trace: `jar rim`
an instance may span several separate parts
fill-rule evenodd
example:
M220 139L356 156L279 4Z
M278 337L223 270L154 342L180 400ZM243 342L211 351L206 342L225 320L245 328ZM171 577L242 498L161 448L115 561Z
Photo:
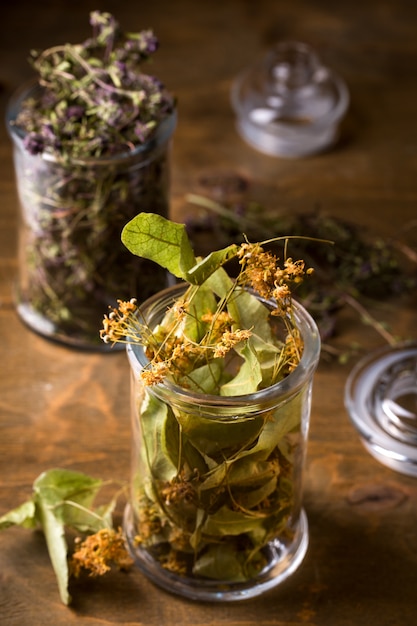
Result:
M250 413L257 409L268 410L271 406L276 404L278 398L280 402L295 396L311 377L317 366L319 358L321 343L319 331L316 323L308 311L297 301L293 299L293 310L304 341L304 349L299 363L296 368L283 379L268 387L249 394L230 396L224 396L190 391L169 381L165 381L149 388L151 392L162 399L172 402L173 396L180 403L196 405L202 410L215 412L218 408L227 406L233 412L239 406L239 413L246 412ZM166 307L178 295L188 286L184 283L179 283L155 294L143 303L140 308L146 318L159 305ZM143 367L149 362L141 345L128 343L127 348L127 355L133 371L138 375Z
M134 160L139 157L147 155L150 152L154 153L157 148L166 145L175 130L177 123L177 108L173 102L173 108L171 112L159 122L154 132L145 143L135 145L134 150L130 149L111 155L107 155L95 157L74 157L69 154L57 155L46 151L35 156L39 156L46 161L56 163L63 163L69 160L73 164L88 166L96 165L105 166L127 160ZM21 104L31 93L43 89L36 78L24 83L15 91L9 101L6 112L6 125L9 136L15 141L18 139L23 140L26 135L26 131L13 124Z

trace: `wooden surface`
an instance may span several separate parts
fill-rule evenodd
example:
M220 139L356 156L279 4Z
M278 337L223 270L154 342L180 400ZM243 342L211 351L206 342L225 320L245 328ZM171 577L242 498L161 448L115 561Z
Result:
M327 214L347 218L388 235L416 217L417 195L417 36L417 4L412 0L368 0L364 2L335 2L331 0L231 0L199 2L194 0L102 1L100 8L113 12L123 26L132 30L153 27L162 43L154 69L179 98L179 123L175 138L172 169L172 211L177 217L190 210L183 199L188 192L198 190L200 178L217 173L238 172L251 179L253 196L277 210L308 211L318 207ZM344 366L322 362L316 375L305 485L305 506L310 526L310 547L304 564L290 580L261 598L239 604L215 605L192 603L157 589L137 571L126 574L115 573L98 580L83 579L72 585L73 607L61 605L42 533L13 528L0 533L0 623L4 625L163 625L220 626L324 625L329 626L409 625L417 622L417 481L383 467L365 451L345 412L342 392L353 361ZM0 127L0 516L30 496L33 480L45 469L60 466L106 478L129 479L130 428L128 363L124 354L101 355L80 353L50 343L25 328L15 314L12 291L16 265L16 196L10 146L4 127ZM339 146L325 154L302 160L273 159L248 147L237 135L229 99L230 84L237 72L278 40L298 39L312 44L326 63L346 79L353 99ZM15 0L0 9L0 81L1 119L10 94L32 73L26 61L29 49L87 38L89 3L64 0L37 3L30 0ZM417 337L416 298L383 303L382 314L398 335ZM339 321L338 342L359 341L365 351L381 346L384 340L349 313Z

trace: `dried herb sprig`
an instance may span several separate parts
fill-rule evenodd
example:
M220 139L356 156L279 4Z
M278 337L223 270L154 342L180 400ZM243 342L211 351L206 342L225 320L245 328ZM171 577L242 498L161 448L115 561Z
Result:
M101 491L107 485L103 481L79 472L56 468L44 472L33 482L33 496L19 506L0 517L0 530L15 526L32 529L41 528L44 532L48 550L57 581L61 599L64 604L70 604L69 581L71 575L78 576L82 570L88 571L92 577L102 575L110 570L113 563L120 569L127 569L132 563L125 546L123 536L118 528L114 528L113 513L119 497L124 489L117 485L116 492L110 501L97 507L95 501ZM77 533L73 549L69 546L68 532Z
M41 88L35 95L25 100L14 124L25 133L24 144L31 154L48 153L57 158L82 158L109 156L136 150L137 146L147 141L159 123L173 111L175 104L173 97L158 79L143 72L142 66L160 46L152 30L145 30L138 33L122 33L118 23L111 14L95 11L90 14L90 22L93 28L93 36L82 43L58 45L43 51L32 51L30 61L38 76L38 82Z
M253 241L285 231L288 235L307 234L305 238L296 238L293 242L292 252L304 259L315 268L314 277L307 290L301 285L296 295L306 305L318 324L323 342L322 351L324 355L337 357L343 363L355 347L341 349L334 346L332 340L335 334L339 314L346 306L350 307L386 341L392 343L397 341L385 324L372 316L368 308L381 301L413 293L417 285L416 274L408 270L409 262L416 263L415 251L397 239L383 239L343 219L323 214L319 211L297 213L271 210L250 197L248 181L236 174L207 177L202 182L204 194L189 193L186 198L193 207L193 212L186 221L187 231L198 253L204 254L208 243L214 238L224 246L242 239L242 232ZM315 239L327 239L334 242L334 246L314 246Z
M107 343L136 343L145 346L150 366L141 373L146 384L156 384L167 378L180 385L188 387L194 382L193 373L202 367L226 358L233 352L242 357L247 365L254 360L259 359L261 370L268 350L275 352L274 365L268 376L264 374L258 382L257 389L274 384L296 367L302 354L302 343L292 311L292 288L300 285L306 273L311 274L312 268L306 269L304 261L286 258L280 263L280 258L263 248L265 244L244 242L240 245L232 244L225 249L213 252L204 259L195 258L185 233L185 227L153 214L140 214L125 227L122 237L127 246L140 255L158 262L190 285L180 300L176 302L156 329L151 329L141 317L136 298L121 302L104 319L100 337ZM274 334L264 329L270 316L279 318L283 327L282 339L276 341ZM234 282L229 278L223 266L234 259L238 262L240 270ZM269 303L269 310L246 291L250 288ZM218 389L211 392L220 393L227 379L220 377ZM238 394L241 385L234 387L232 380L226 384ZM248 306L249 314L242 311Z

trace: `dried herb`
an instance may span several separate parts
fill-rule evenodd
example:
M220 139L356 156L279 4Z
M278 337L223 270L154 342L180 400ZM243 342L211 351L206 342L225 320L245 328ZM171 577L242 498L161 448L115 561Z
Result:
M277 407L257 411L249 416L235 408L232 417L223 415L220 400L212 420L199 410L197 401L190 412L175 404L169 392L168 400L157 393L159 385L169 382L186 390L213 397L245 396L274 385L288 376L296 369L303 355L304 343L293 307L292 292L309 272L303 261L287 257L288 238L281 238L283 257L279 258L267 249L268 242L231 244L202 258L196 258L183 224L176 224L156 215L141 213L124 227L122 238L129 250L157 262L184 282L184 288L153 327L144 317L135 299L122 302L105 317L101 337L108 343L126 342L143 347L149 363L141 370L137 406L142 438L142 457L134 481L133 507L136 513L136 543L140 550L148 551L162 567L183 576L229 582L245 582L259 573L267 564L266 545L279 535L281 541L291 540L294 530L292 523L299 501L299 475L297 467L303 455L302 416L307 390L299 390ZM238 263L240 270L234 281L224 267L232 261Z
M385 324L372 316L367 308L381 301L414 293L417 283L415 272L410 271L409 261L416 262L414 251L395 239L383 239L346 220L322 214L318 211L306 213L289 213L281 211L274 211L250 198L248 181L232 173L228 176L210 177L202 181L203 194L189 194L186 199L193 207L193 212L187 220L187 231L197 252L204 254L214 237L222 246L242 241L242 233L251 240L274 236L282 232L295 237L292 243L292 251L314 267L315 271L307 291L301 284L296 296L308 309L316 320L321 332L323 353L329 357L335 356L342 361L348 358L355 347L337 348L332 344L340 311L348 306L354 309L365 323L371 325L390 345L397 340L388 330ZM318 246L313 243L317 238L334 241L334 246ZM300 234L308 236L296 238Z
M123 33L112 14L93 11L90 15L90 23L93 28L93 36L82 43L59 45L46 50L31 52L31 63L38 75L39 91L24 101L13 125L24 131L24 144L31 154L45 153L64 160L68 159L110 156L133 151L151 137L159 123L173 111L174 100L158 79L143 72L141 67L158 49L159 43L153 32L146 30L136 33Z
M71 600L68 588L70 574L78 575L82 568L89 570L91 575L101 575L109 571L112 562L122 569L129 565L129 558L119 531L114 529L112 516L117 500L117 493L109 503L96 507L92 506L104 484L101 480L93 478L82 473L61 469L51 469L41 474L33 483L33 496L27 501L11 511L0 517L0 530L15 526L26 528L43 528L50 557L57 580L61 599L64 604L69 604ZM77 537L75 542L76 548L72 556L72 561L67 561L70 555L66 533L69 529L88 537L83 540Z
M127 342L145 345L150 364L141 376L150 384L159 382L167 377L177 384L187 388L193 384L193 374L202 366L206 368L222 366L224 357L235 351L244 359L234 379L230 380L227 370L219 377L216 391L203 389L203 393L227 394L225 390L231 388L230 395L241 395L240 385L248 394L276 383L296 367L302 354L302 342L292 310L292 288L302 284L304 275L313 273L312 268L305 269L304 261L285 258L280 266L280 258L263 248L270 242L232 244L223 249L212 252L204 258L196 258L184 225L175 223L155 214L141 213L127 224L122 233L122 240L132 253L152 260L189 285L183 297L176 303L156 329L150 329L137 313L138 308L136 298L126 302L119 300L119 306L104 318L104 324L100 334L105 343L113 344ZM245 368L251 376L256 363L259 369L259 379L247 387L248 380L236 383ZM223 266L233 259L237 260L241 269L235 281L230 278ZM282 323L284 340L277 343L270 324ZM254 290L268 305L249 293L248 288ZM281 237L281 243L288 242L288 237Z
M158 41L152 31L124 34L111 14L96 11L91 13L93 36L80 44L67 44L32 53L31 60L38 77L30 91L22 95L10 115L10 131L16 146L16 172L22 211L20 310L22 317L44 334L88 347L103 346L97 339L103 308L118 296L136 291L144 298L166 285L166 274L151 263L144 261L134 262L120 242L120 234L124 224L142 209L167 215L169 178L167 144L175 126L175 101L158 79L143 72L142 66L158 48Z

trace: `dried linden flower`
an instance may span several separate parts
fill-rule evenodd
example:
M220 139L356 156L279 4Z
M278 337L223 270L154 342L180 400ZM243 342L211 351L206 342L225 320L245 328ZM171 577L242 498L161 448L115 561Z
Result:
M184 291L167 308L162 318L154 328L149 327L134 299L128 302L118 301L118 306L105 316L100 334L103 340L110 343L123 342L142 345L149 362L141 372L142 383L146 386L157 385L167 380L184 388L212 394L231 393L235 395L254 392L274 384L289 374L297 367L303 352L303 340L298 330L292 302L292 292L312 270L306 268L303 260L294 260L285 254L282 260L265 248L267 242L233 244L224 249L213 252L203 259L195 258L184 227L155 214L141 213L124 227L122 240L130 251L153 261L169 270L184 282ZM223 266L234 257L241 267L236 279L230 278Z
M103 575L111 569L112 562L120 569L124 570L129 568L133 563L126 549L123 535L121 529L117 530L109 529L102 529L96 533L88 536L83 540L77 538L75 542L77 547L71 558L70 565L75 578L79 576L82 570L86 570L90 576L94 577Z

